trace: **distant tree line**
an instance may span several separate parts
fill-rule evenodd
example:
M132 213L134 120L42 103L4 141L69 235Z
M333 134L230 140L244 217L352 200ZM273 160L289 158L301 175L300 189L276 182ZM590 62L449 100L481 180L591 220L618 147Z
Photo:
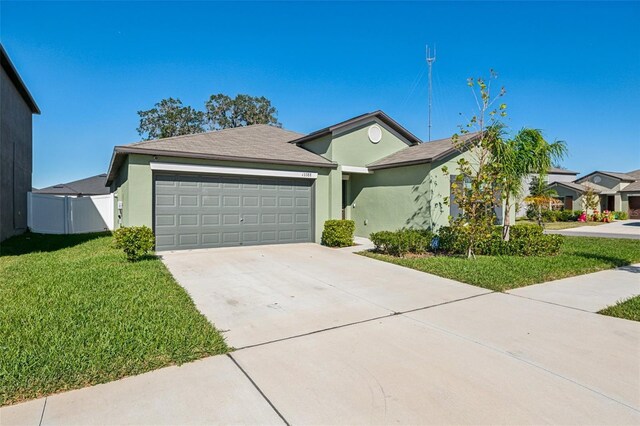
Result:
M235 98L219 93L210 96L209 100L205 102L205 110L201 111L183 104L181 100L177 98L164 99L154 105L152 109L137 111L141 121L137 130L143 140L148 140L203 132L207 130L217 130L259 124L266 124L281 127L277 119L277 110L265 96L257 97L239 93Z

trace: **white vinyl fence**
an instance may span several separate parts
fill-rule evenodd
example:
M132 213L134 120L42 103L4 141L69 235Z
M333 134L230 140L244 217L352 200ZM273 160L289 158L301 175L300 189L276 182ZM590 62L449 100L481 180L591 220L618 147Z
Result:
M50 234L67 234L97 232L114 229L114 194L78 197L28 193L28 226L32 232Z

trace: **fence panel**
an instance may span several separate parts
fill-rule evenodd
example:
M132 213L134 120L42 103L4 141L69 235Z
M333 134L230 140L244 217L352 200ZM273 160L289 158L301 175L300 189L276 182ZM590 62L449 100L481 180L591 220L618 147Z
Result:
M96 232L112 230L114 226L113 194L85 197L62 196L28 193L28 216L29 228L34 232L50 234L62 234Z

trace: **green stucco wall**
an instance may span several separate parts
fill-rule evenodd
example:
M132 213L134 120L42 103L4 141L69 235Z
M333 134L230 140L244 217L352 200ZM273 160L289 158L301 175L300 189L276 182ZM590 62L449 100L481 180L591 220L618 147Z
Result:
M131 154L123 165L113 186L117 194L117 201L123 201L123 209L122 226L138 226L145 225L151 227L153 222L153 176L149 163L152 161L156 162L231 167L241 167L272 170L285 170L317 172L318 176L315 182L315 241L320 242L323 225L326 220L341 217L341 173L337 170L322 168L251 163L217 161L168 157L159 156L154 159L148 155Z
M445 165L451 173L455 173L456 163L461 156L472 161L470 153L463 153L432 164L425 164L377 170L371 175L351 175L350 184L351 217L356 223L356 235L366 237L371 233L383 230L396 230L402 228L426 228L435 229L448 225L450 209L443 201L450 195L450 176L441 171ZM515 220L515 211L512 209L512 224Z
M407 148L408 144L404 142L402 138L384 124L373 119L335 135L327 135L312 141L307 142L302 145L305 149L320 155L340 165L362 167L402 149ZM367 133L370 126L376 124L382 129L382 138L376 145L370 141Z

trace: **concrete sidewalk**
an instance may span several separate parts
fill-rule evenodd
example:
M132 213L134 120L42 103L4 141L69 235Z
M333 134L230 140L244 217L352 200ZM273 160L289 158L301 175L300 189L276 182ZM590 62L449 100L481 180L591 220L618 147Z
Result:
M597 312L620 301L640 295L640 263L629 266L587 274L520 288L508 291L510 294L591 312Z
M579 236L590 237L611 238L634 239L640 239L640 221L636 220L623 220L597 226L584 226L561 230L547 230L544 232L551 234L557 234L569 236Z

